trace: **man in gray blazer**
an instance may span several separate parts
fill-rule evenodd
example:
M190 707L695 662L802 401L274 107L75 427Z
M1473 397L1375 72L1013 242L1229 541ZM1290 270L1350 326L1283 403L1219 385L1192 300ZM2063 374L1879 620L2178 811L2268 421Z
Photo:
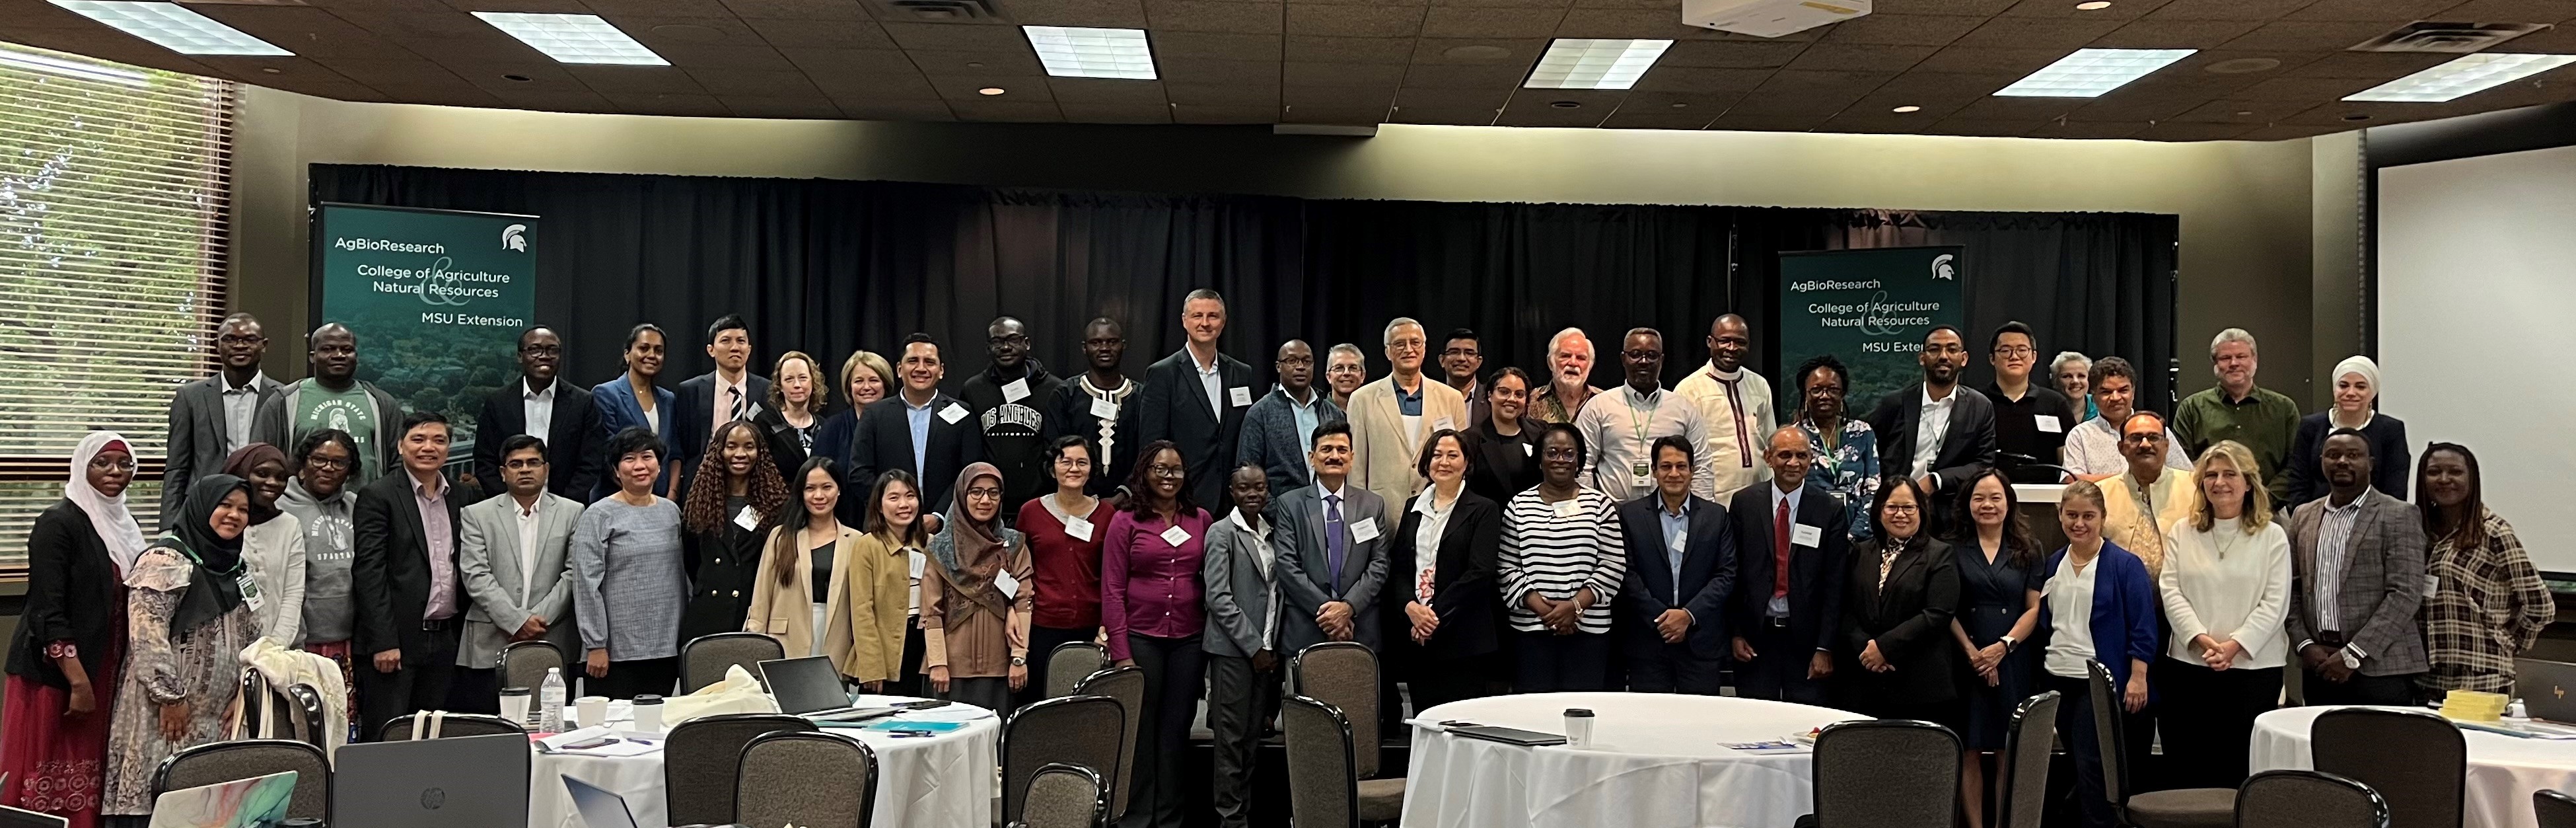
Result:
M2368 439L2353 429L2336 429L2323 443L2321 467L2330 488L2328 496L2294 512L2289 530L2295 568L2286 629L2300 656L2304 700L2309 704L2405 705L2413 703L2414 678L2429 668L2426 649L2415 617L2425 583L2427 543L2416 508L2372 488L2372 461Z
M175 392L168 414L168 448L160 527L166 530L183 513L185 493L194 477L219 471L230 454L254 441L253 421L260 405L277 396L281 385L259 369L268 343L258 320L249 313L233 313L222 322L214 345L222 370L206 378L183 385ZM282 451L292 451L293 445L279 445Z
M1245 828L1248 824L1251 783L1263 728L1277 716L1282 687L1277 649L1280 616L1271 526L1262 517L1270 497L1266 475L1259 465L1244 461L1229 476L1228 488L1236 507L1227 518L1208 528L1202 574L1205 587L1206 620L1202 646L1209 657L1209 702L1207 717L1215 759L1213 800L1222 828Z
M1344 413L1313 386L1316 358L1311 346L1301 340L1291 340L1279 346L1275 359L1278 387L1254 403L1248 410L1237 442L1236 461L1264 470L1270 492L1283 493L1311 485L1312 476L1307 459L1311 433L1325 423L1344 421Z
M1275 576L1281 592L1281 655L1290 658L1307 646L1328 641L1356 641L1375 650L1378 645L1378 615L1374 605L1389 568L1386 533L1390 530L1384 500L1369 491L1345 485L1355 457L1348 422L1338 422L1318 427L1310 456L1317 484L1282 495L1270 510Z
M509 496L489 498L461 509L459 532L459 571L472 605L466 616L458 653L459 683L491 691L499 656L507 644L539 639L553 644L569 664L582 652L570 605L572 580L568 548L583 511L582 504L547 491L551 471L544 442L535 436L519 434L502 442L500 472Z

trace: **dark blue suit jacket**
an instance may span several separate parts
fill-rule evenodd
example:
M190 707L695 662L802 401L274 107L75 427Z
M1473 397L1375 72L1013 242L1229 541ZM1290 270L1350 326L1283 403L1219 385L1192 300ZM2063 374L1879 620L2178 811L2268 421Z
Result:
M1690 613L1695 622L1683 639L1693 656L1712 660L1722 658L1730 651L1726 614L1736 569L1733 532L1726 509L1713 502L1693 496L1689 500L1688 525L1677 596L1670 547L1665 541L1661 519L1661 495L1657 493L1621 504L1618 509L1628 562L1618 603L1625 607L1626 648L1632 657L1653 657L1665 646L1654 621L1669 609L1680 608Z
M2106 540L2094 566L2098 567L2092 606L2085 609L2095 650L2094 658L2107 666L2116 684L2127 682L2132 658L2152 664L2160 649L2157 623L2163 611L2155 585L2141 560L2132 553ZM2043 600L2040 630L2055 631L2053 614L2074 609L2056 607ZM2063 547L2048 559L2046 571L2054 578L2068 553Z
M647 426L647 420L626 376L620 375L591 388L593 405L597 411L603 453L608 439L626 427ZM671 497L677 465L676 461L674 392L655 386L653 393L659 424L657 434L667 447L662 458L662 477L655 487L655 494ZM598 484L589 499L594 501L617 491L616 470L617 458L601 456L597 461L599 468Z

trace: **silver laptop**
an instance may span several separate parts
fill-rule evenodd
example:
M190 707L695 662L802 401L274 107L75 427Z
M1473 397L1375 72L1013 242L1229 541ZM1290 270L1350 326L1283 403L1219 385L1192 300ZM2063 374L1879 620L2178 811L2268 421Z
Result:
M639 828L630 809L620 794L595 786L567 774L560 777L586 828Z
M895 707L854 707L837 671L828 657L813 657L760 661L757 665L766 684L783 713L824 721L850 721L881 717L899 712Z
M149 822L150 828L272 828L285 820L294 795L298 771L284 771L262 776L163 792L156 797Z
M2515 659L2515 690L2525 703L2526 713L2531 718L2561 723L2576 724L2576 663L2528 659Z
M456 828L460 826L511 826L527 824L531 746L525 735L496 735L347 745L337 752L332 794L332 825L336 828Z

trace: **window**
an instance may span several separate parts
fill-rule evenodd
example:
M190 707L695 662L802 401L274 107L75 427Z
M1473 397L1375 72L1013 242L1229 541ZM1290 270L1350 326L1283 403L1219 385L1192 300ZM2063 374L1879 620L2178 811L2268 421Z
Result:
M131 440L141 467L126 500L148 533L156 530L168 402L177 386L210 372L212 335L224 305L231 120L237 97L232 83L0 43L0 366L0 510L0 571L23 571L27 527L36 514L60 498L72 448L88 430L113 429Z

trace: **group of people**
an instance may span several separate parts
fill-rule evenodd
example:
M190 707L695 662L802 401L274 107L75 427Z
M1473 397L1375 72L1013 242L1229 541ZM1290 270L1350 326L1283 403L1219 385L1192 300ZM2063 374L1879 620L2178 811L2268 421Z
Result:
M146 813L150 770L177 749L230 737L240 651L257 638L339 660L362 736L417 710L495 711L498 654L516 641L551 641L594 696L680 693L677 654L693 637L742 630L775 636L790 656L825 655L853 686L958 700L1006 712L1043 694L1046 655L1062 643L1096 642L1147 677L1129 824L1180 825L1186 740L1203 693L1215 742L1215 805L1226 826L1246 825L1254 752L1276 718L1289 658L1314 643L1356 641L1379 654L1386 717L1496 693L1598 690L1736 694L1943 722L1991 753L2021 698L2059 688L2071 739L2092 739L2086 661L2108 667L2134 734L2159 726L2173 766L2218 785L2243 776L2251 717L2279 702L2285 667L2298 664L2309 702L2401 703L2448 688L2509 689L2513 657L2553 616L2551 600L2506 523L2481 505L2476 457L2460 445L2434 443L2409 479L2402 422L2374 411L2377 368L2358 356L2337 368L2335 407L2302 419L2288 398L2256 386L2253 337L2231 328L2212 344L2218 387L2183 400L2172 422L2140 406L2129 362L2064 354L2038 379L2036 334L2012 322L1990 336L1991 386L1962 387L1970 352L1957 328L1933 327L1918 351L1922 379L1853 416L1845 364L1825 355L1796 366L1788 398L1746 365L1753 331L1731 313L1709 325L1705 361L1667 389L1664 334L1642 327L1619 336L1620 386L1593 388L1594 342L1578 328L1551 337L1544 374L1485 368L1479 335L1397 319L1382 332L1388 373L1370 382L1358 346L1310 343L1278 344L1266 393L1248 364L1221 352L1226 303L1202 289L1183 302L1184 348L1129 378L1121 323L1097 318L1081 331L1082 372L1057 376L1036 361L1024 322L1000 317L986 331L990 364L949 391L942 343L916 333L890 355L851 353L828 378L814 356L790 350L756 376L749 326L727 315L705 329L715 371L663 388L668 332L644 323L625 336L623 375L585 389L558 377L564 343L545 327L519 337L519 376L483 401L468 474L447 478L451 424L356 379L357 334L333 323L309 335L310 378L281 384L259 372L268 339L248 314L226 318L215 342L221 370L174 395L161 529L152 540L125 506L136 454L124 436L93 432L74 453L63 499L34 524L28 611L9 658L0 803L61 814L81 825ZM2057 483L2065 547L2044 549L2022 524L2015 481ZM2080 749L2091 822L2104 825L2098 762ZM1981 774L1966 778L1969 824L1983 825Z

